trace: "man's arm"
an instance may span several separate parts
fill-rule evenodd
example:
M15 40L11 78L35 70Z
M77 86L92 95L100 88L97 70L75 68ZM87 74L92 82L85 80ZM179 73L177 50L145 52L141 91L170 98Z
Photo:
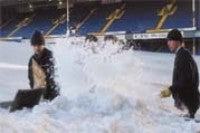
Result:
M46 70L46 74L47 88L46 95L45 95L47 99L51 100L54 99L58 94L59 96L59 88L56 83L55 80L55 69L54 60L53 56L49 56L47 60L45 61L47 61L45 67L46 67L45 72Z
M49 90L53 90L51 91L56 90L58 89L57 86L57 85L55 81L55 61L51 52L46 58L45 61L45 69L44 69L46 74L47 88Z

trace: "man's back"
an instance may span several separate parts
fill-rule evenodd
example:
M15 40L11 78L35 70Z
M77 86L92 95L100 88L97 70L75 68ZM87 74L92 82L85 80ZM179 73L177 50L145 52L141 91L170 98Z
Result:
M199 103L200 101L199 96L199 92L198 88L199 84L199 80L198 69L196 63L191 55L189 51L184 48L180 48L176 55L174 66L173 77L173 82L171 87L170 88L172 95L175 100L175 105L176 107L181 109L183 104L188 108L190 116L193 117L199 107Z
M176 88L198 89L199 84L199 80L198 69L196 63L188 50L184 48L180 48L176 55L174 66L173 79L173 85L177 87Z

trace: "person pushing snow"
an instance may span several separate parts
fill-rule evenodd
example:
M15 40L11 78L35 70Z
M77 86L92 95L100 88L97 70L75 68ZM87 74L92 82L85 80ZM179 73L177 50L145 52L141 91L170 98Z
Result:
M196 113L199 107L199 100L200 102L198 86L199 86L199 80L198 69L196 63L191 55L189 51L182 46L182 36L180 31L176 29L174 29L169 32L167 37L168 41L167 43L170 50L171 51L176 53L175 61L174 63L173 76L172 85L168 88L161 91L161 97L168 97L172 94L173 100L174 98L174 103L177 108L183 110L185 106L186 107L188 111L188 113L185 117L193 118L195 117L195 113Z
M46 48L45 47L45 41L43 36L41 32L36 30L33 34L31 40L31 45L33 48L35 53L34 54L30 59L29 61L28 70L28 76L30 83L30 87L33 89L37 89L39 88L44 89L44 99L51 100L52 100L57 96L59 95L59 88L54 79L55 75L54 68L54 60L52 52Z

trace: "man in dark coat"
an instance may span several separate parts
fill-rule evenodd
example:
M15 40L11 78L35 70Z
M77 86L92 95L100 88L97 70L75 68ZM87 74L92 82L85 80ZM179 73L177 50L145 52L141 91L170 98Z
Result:
M30 58L28 68L28 75L30 83L30 87L33 89L35 89L39 88L44 89L44 99L51 100L52 100L57 96L59 95L59 88L56 83L54 79L55 78L54 65L54 60L52 52L46 48L45 47L45 43L44 38L41 32L36 30L32 36L31 40L31 44L34 50L34 55Z
M200 102L199 96L199 92L198 88L199 84L199 78L198 69L196 63L188 50L182 47L182 36L180 31L176 29L174 29L168 33L167 40L168 38L168 46L171 51L176 53L175 62L174 61L173 79L172 84L169 88L168 92L171 92L167 94L171 93L175 101L175 105L177 108L182 110L184 106L185 107L187 108L188 112L187 116L191 118L194 118L195 114L199 107L199 100ZM164 92L164 91L161 93L163 97L165 97Z

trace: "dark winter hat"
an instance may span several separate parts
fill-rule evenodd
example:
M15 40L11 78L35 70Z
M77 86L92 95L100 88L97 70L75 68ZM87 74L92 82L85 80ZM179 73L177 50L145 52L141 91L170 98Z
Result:
M41 45L45 45L45 43L43 35L40 31L36 30L33 34L31 38L31 45L34 46Z
M174 29L172 30L168 33L167 38L169 40L173 40L182 42L182 36L181 32L177 29Z

